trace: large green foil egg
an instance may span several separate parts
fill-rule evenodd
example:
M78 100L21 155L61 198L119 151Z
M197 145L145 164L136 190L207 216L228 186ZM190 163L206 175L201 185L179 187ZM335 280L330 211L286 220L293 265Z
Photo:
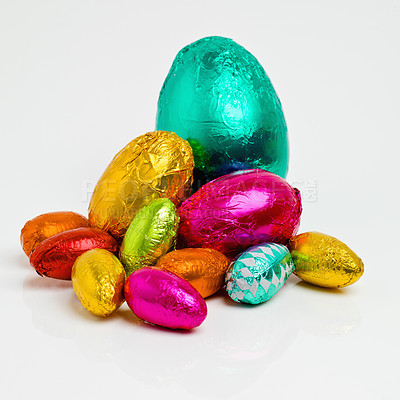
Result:
M158 103L157 122L157 129L172 131L188 141L193 149L195 164L194 179L194 190L198 189L203 183L237 170L259 168L267 170L285 178L288 170L288 148L287 129L280 101L270 81L263 68L254 56L231 39L214 36L201 39L183 48L177 55L161 90Z

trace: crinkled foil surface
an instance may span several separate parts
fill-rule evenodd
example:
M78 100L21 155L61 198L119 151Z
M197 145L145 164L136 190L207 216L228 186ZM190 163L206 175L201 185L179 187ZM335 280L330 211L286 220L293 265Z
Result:
M168 198L177 205L186 198L188 190L192 181L192 173L194 165L192 150L188 142L180 138L174 132L157 131L147 133L135 139L117 154L105 171L96 186L89 205L89 220L91 225L105 230L118 239L123 236L132 220L138 211L152 200L159 198Z
M197 248L188 248L172 251L161 257L156 266L162 269L168 270L180 276L186 280L205 298L215 293L223 286L224 282L225 273L229 265L229 260L221 253L213 249Z
M295 273L298 277L307 282L318 286L336 288L348 286L356 282L362 275L364 271L364 266L362 261L349 247L339 240L335 238L319 232L308 232L292 237L288 244L295 266Z
M199 40L183 48L177 55L161 90L158 103L157 129L168 130L175 132L190 143L193 149L195 161L194 191L208 181L237 170L256 168L266 169L282 177L286 176L288 168L288 148L287 129L280 101L264 69L253 55L232 40L221 37L208 37Z
M83 306L92 313L99 316L107 316L120 307L124 300L124 294L125 272L123 267L119 260L111 253L104 249L94 249L86 252L77 258L73 266L71 278L75 293Z
M178 213L173 203L168 199L157 199L152 201L138 212L132 221L124 237L120 251L120 259L124 266L128 277L133 271L146 266L150 266L155 264L159 258L165 254L171 247L175 246L179 222L179 218Z
M132 273L127 279L125 285L125 298L128 305L138 317L148 322L165 327L173 329L190 329L196 327L202 323L206 317L207 313L207 307L205 301L197 291L188 282L169 271L148 267L150 268L143 268Z
M259 169L255 170L239 171L226 175L206 184L183 203L179 209L181 221L178 233L178 248L199 247L212 248L221 252L231 258L251 246L267 242L272 242L285 244L298 229L302 208L299 190L293 188L283 179L276 175Z
M89 250L96 248L102 248L114 253L118 251L118 244L114 238L104 231L94 228L82 227L62 232L47 239L41 242L31 254L30 259L30 263L36 270L40 274L48 277L67 280L71 279L71 271L74 263L78 256Z
M285 246L273 243L268 243L254 246L243 253L232 263L226 275L226 289L228 294L234 301L242 303L257 304L263 303L273 297L282 287L294 269L294 265L289 251Z
M89 227L89 222L85 217L79 214L72 212L52 212L40 215L31 220L26 223L21 231L21 236L20 238L22 247L28 258L38 244L44 240L61 232L80 227Z

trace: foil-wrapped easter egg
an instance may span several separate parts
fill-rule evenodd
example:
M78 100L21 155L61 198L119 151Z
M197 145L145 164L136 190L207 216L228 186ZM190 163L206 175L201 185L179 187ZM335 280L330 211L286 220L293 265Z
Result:
M30 255L30 264L34 267L38 274L57 279L67 280L71 279L71 272L74 262L80 255L89 250L96 248L103 248L115 254L118 250L118 245L115 239L107 233L99 229L83 227L61 232L41 242Z
M181 205L179 212L181 220L178 235L179 247L202 247L216 249L231 258L251 246L265 242L286 243L292 235L296 233L299 225L302 208L301 204L300 193L297 189L291 187L285 180L274 174L260 169L236 172L226 175L204 185Z
M260 245L254 246L239 255L237 259L231 264L226 275L226 289L229 295L234 301L242 303L257 304L263 303L272 297L279 291L294 269L294 265L290 253L286 247L282 245L273 243L265 243Z
M25 254L29 257L32 252L38 244L44 240L61 232L81 227L88 227L90 222L83 216L74 212L51 212L49 213L43 214L36 217L31 220L27 221L21 231L20 241Z
M160 198L168 198L176 205L186 198L188 190L192 181L192 173L194 165L192 150L188 142L182 139L172 132L160 131L146 133L138 137L131 142L116 155L99 180L94 190L89 206L89 220L91 225L107 231L117 239L122 238L132 220L138 211L152 200Z
M72 269L71 278L75 293L82 305L89 311L98 316L107 316L120 307L124 300L124 294L125 272L123 266L115 255L104 249L92 249L82 254L76 259Z
M157 129L170 130L189 141L193 149L195 162L194 191L208 181L237 170L260 168L270 171L284 178L288 169L288 148L287 129L280 101L264 69L253 55L231 39L213 36L201 39L183 48L177 55L161 90L158 102Z
M136 316L150 323L173 329L190 329L198 326L205 320L207 313L207 307L203 298L193 286L185 280L169 271L159 269L152 267L146 267L132 273L127 279L125 283L125 298L128 305Z
M170 271L180 276L186 280L205 298L217 292L224 284L225 273L229 265L229 261L226 256L216 250L203 248L189 248L172 251L168 253L159 259L156 267Z
M325 234L317 232L307 232L291 238L288 244L295 266L295 274L303 280L314 285L331 288L338 288L348 286L359 280L364 271L364 265L362 261L349 247L339 240L335 238Z
M124 237L120 250L120 259L125 268L128 277L133 271L146 266L154 265L160 257L164 255L171 247L175 246L176 239L179 222L179 217L176 209L173 203L168 199L161 198L152 201L138 212L132 221Z

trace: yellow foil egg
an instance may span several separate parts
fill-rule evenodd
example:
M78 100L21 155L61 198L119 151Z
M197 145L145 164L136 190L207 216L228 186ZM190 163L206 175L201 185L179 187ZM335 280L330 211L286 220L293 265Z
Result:
M288 244L295 267L294 274L306 282L319 286L332 288L336 288L348 286L356 282L362 275L364 271L364 266L362 261L349 247L339 240L335 238L319 232L308 232L292 237Z
M124 294L125 272L123 267L119 260L109 251L102 249L94 249L86 252L77 258L73 266L71 278L75 293L83 306L92 313L98 316L107 316L120 307L124 300Z
M212 249L198 248L188 248L173 251L161 257L156 265L159 268L167 270L180 276L187 281L205 298L217 292L224 284L225 273L229 265L229 261L227 257L218 251Z
M117 239L121 239L137 212L151 201L160 198L169 198L177 207L187 196L192 180L192 174L194 166L193 153L189 143L172 132L162 131L157 131L144 134L133 140L116 155L105 171L95 187L89 206L89 221L91 225L105 230Z

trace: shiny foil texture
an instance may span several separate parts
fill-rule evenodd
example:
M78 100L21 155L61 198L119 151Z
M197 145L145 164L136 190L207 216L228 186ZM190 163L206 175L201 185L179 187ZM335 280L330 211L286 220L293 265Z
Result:
M221 253L213 249L197 248L188 248L174 251L168 253L161 258L156 265L156 267L170 271L181 277L187 281L200 293L203 298L210 296L218 291L224 284L225 273L229 265L229 260Z
M154 199L163 198L168 198L176 205L186 198L188 189L192 181L192 173L194 165L192 150L188 142L180 138L174 132L156 131L147 133L136 138L120 151L114 158L103 174L96 186L89 205L89 220L91 225L105 230L117 239L121 239L132 220L140 209Z
M118 250L118 244L114 238L104 231L94 228L89 228L83 227L62 232L43 241L39 244L31 254L30 259L31 264L39 274L45 276L57 279L71 280L71 271L74 263L78 256L89 250L96 248L103 248L115 254Z
M198 326L205 320L207 313L207 307L205 301L198 292L191 284L171 272L152 267L147 267L133 272L127 279L125 283L125 298L128 305L136 316L150 323L165 327L172 329L190 329Z
M286 247L282 245L273 243L265 243L260 245L254 246L242 253L238 257L231 265L226 275L226 289L229 296L235 301L240 303L259 304L269 300L280 290L294 269L294 265L290 253Z
M31 220L27 221L21 231L20 241L25 254L29 257L32 252L38 244L44 240L61 232L80 227L89 227L89 222L85 217L79 214L72 212L51 212L49 213L43 214L36 217Z
M120 307L124 300L124 294L125 272L123 267L119 260L111 253L104 249L93 249L84 253L78 257L73 265L71 277L74 290L77 297L83 306L89 311L98 316L107 316Z
M161 256L162 256L176 244L176 239L179 222L179 218L178 213L173 203L168 199L161 198L152 201L138 212L132 221L124 237L120 250L120 259L125 268L128 277L133 271L146 266L154 265Z
M183 48L177 55L165 80L158 99L157 129L167 130L175 132L181 137L188 140L193 149L195 164L195 175L194 190L198 189L203 183L237 170L260 168L270 171L284 178L288 169L288 148L287 129L280 101L264 69L253 55L231 39L215 36L201 39Z
M303 280L314 285L331 288L338 288L348 286L359 280L364 271L364 266L362 261L349 247L339 240L335 238L319 232L308 232L292 237L288 244L295 266L295 274Z
M300 193L297 189L293 188L283 179L276 175L261 169L255 169L231 173L206 184L183 203L179 209L181 221L178 233L178 248L193 247L212 248L221 252L231 258L253 245L269 242L285 244L298 229L302 209Z

